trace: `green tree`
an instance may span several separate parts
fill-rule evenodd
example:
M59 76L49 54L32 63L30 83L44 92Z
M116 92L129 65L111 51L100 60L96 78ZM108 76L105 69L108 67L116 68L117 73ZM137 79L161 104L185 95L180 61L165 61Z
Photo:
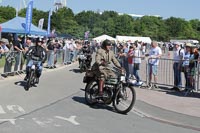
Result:
M15 17L16 15L16 11L13 7L7 6L6 7L0 6L0 23L6 22L7 21Z
M134 28L135 32L139 34L141 36L147 36L152 38L153 39L157 40L162 39L161 35L165 35L165 28L164 24L162 20L163 19L159 17L149 16L145 16L140 19L136 19L134 24L135 24Z
M67 33L72 35L76 35L77 31L77 29L79 26L77 22L75 21L74 14L70 8L62 8L57 11L53 13L52 17L52 21L51 25L53 29L54 27L58 33Z
M167 30L169 34L170 38L178 38L183 39L194 38L195 36L195 32L192 28L192 25L187 21L181 18L177 18L171 17L165 20L165 21L167 28Z
M115 34L118 35L132 35L133 33L134 28L133 23L134 25L133 20L133 18L131 16L127 15L119 15L115 20Z
M84 38L84 34L86 31L90 31L90 38L92 38L103 34L107 34L114 37L117 35L134 36L146 36L150 37L155 40L164 41L168 41L172 38L181 39L196 39L200 40L200 21L197 19L186 21L185 19L172 17L164 20L160 17L146 16L136 19L128 15L120 15L116 12L112 11L105 11L101 13L90 11L83 11L75 15L74 15L73 11L69 8L64 7L56 11L54 11L51 17L51 30L55 29L57 33L70 34L79 38ZM38 10L34 7L33 12L32 24L38 25L38 21L42 18L44 18L44 24L43 29L47 29L49 11L44 11ZM9 6L5 7L0 6L0 23L5 22L15 17L16 13L15 9ZM26 15L26 9L23 9L18 12L18 16L25 17Z

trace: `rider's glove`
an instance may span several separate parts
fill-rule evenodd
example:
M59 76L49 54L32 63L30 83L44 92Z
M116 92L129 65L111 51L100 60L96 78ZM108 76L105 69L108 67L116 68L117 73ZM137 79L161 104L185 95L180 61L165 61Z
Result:
M122 67L119 68L122 74L123 73L125 72L125 69Z

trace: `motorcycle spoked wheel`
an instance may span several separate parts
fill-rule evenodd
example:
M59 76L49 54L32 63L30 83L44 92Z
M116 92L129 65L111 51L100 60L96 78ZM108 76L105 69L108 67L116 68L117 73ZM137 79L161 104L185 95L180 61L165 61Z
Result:
M113 105L115 109L118 113L125 114L127 114L133 107L135 103L136 97L135 89L131 86L125 86L121 85L124 86L117 90L117 91L114 98Z
M34 83L33 79L34 81L34 71L32 71L31 70L30 75L27 81L26 85L25 90L28 91L32 84L33 81Z
M93 105L97 103L96 95L98 94L98 83L96 81L92 81L88 83L85 88L85 100L88 105Z
M85 70L85 66L84 62L81 62L80 65L80 72L84 72Z

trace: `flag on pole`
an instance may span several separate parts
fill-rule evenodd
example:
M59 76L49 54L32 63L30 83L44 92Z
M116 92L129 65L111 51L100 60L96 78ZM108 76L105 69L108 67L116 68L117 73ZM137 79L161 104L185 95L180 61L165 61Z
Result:
M84 36L86 40L90 37L89 36L90 31L86 31Z
M51 21L52 9L50 9L48 18L48 22L47 35L51 34L50 33L50 27Z
M38 23L38 28L43 29L44 18L41 18Z
M27 7L26 14L26 25L25 30L27 34L29 34L31 29L32 17L33 4L33 0L31 0L28 5Z

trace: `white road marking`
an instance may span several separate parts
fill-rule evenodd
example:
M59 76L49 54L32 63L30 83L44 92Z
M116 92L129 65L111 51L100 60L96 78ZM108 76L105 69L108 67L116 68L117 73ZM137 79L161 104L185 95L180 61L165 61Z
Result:
M139 116L143 117L147 117L148 118L153 117L153 116L142 111L136 108L134 108L133 107L132 112Z
M62 126L58 124L54 124L55 127L60 127Z
M0 106L0 114L5 114L6 113L3 109L1 105Z
M8 110L13 112L14 113L23 113L24 115L25 111L21 106L17 105L7 105L7 108Z
M56 116L54 117L62 120L65 120L72 123L72 124L76 125L80 125L81 124L76 121L75 120L76 116L71 116L68 118L63 117L59 116Z
M130 111L137 115L143 118L146 117L150 117L150 115L145 113L138 109L134 108ZM121 106L127 107L128 105L124 103L125 104Z
M49 119L43 120L44 121L37 119L39 118L32 118L32 120L40 126L43 127L47 127L48 125L49 124L53 122L53 119Z
M1 122L5 122L8 121L12 124L15 125L15 123L16 119L0 119Z

